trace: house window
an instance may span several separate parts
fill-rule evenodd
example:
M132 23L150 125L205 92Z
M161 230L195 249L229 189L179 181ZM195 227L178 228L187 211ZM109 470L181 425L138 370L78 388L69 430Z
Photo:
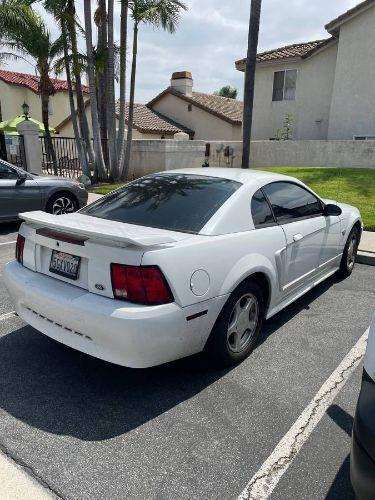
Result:
M363 140L375 140L375 136L354 136L354 140L358 140L356 141Z
M274 72L273 96L272 100L275 101L291 100L295 100L297 75L297 70L287 70L283 71Z
M193 108L192 104L188 104L188 111L191 112Z

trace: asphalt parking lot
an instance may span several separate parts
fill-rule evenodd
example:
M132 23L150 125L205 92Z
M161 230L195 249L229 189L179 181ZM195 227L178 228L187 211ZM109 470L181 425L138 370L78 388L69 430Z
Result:
M0 320L0 448L20 463L55 495L65 499L236 499L325 382L368 328L375 301L375 268L358 264L352 277L344 281L333 278L318 286L307 295L266 323L261 343L250 358L234 369L218 372L208 368L203 358L198 356L149 370L132 370L111 365L74 351L45 337L13 316ZM360 385L361 369L360 365L330 406L274 489L271 499L354 499L348 476L351 426ZM13 310L1 278L3 265L14 255L13 244L3 244L16 238L17 225L0 227L0 317Z

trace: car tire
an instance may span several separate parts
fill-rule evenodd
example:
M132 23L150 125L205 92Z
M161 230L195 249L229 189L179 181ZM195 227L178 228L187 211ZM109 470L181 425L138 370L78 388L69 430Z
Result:
M46 210L47 212L55 215L59 215L71 213L75 212L78 208L78 204L77 200L74 195L64 192L56 193L48 200Z
M354 267L360 240L360 234L358 229L355 226L351 231L347 240L342 257L340 264L340 267L338 272L339 276L344 278L348 277L352 274Z
M239 363L248 357L254 349L257 343L263 323L265 311L264 299L264 295L259 285L254 281L248 280L237 287L231 295L221 312L214 326L206 345L206 353L211 363L215 366L221 368L229 367Z

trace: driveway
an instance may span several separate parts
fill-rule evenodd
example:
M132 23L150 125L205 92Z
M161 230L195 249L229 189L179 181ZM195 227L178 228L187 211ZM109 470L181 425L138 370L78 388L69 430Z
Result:
M202 357L197 356L149 370L132 370L108 364L72 350L42 335L14 316L2 316L13 311L1 279L2 266L14 253L13 244L4 244L0 249L0 447L17 461L25 465L53 494L65 499L236 499L267 460L318 392L368 328L375 301L375 268L358 264L352 277L343 282L333 277L266 323L261 343L250 358L234 369L222 371L209 370ZM353 498L348 476L351 426L360 385L361 369L359 365L308 437L301 450L279 479L271 495L272 499L296 499ZM16 227L9 226L7 230L0 229L0 242L13 241Z

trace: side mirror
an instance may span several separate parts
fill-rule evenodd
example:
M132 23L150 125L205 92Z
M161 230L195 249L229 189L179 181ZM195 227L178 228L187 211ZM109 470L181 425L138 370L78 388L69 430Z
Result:
M24 183L27 179L28 177L26 173L21 172L18 174L18 178L16 182L16 185L20 185Z
M332 204L329 204L325 205L323 213L325 217L332 216L339 216L342 214L342 210L339 206Z

